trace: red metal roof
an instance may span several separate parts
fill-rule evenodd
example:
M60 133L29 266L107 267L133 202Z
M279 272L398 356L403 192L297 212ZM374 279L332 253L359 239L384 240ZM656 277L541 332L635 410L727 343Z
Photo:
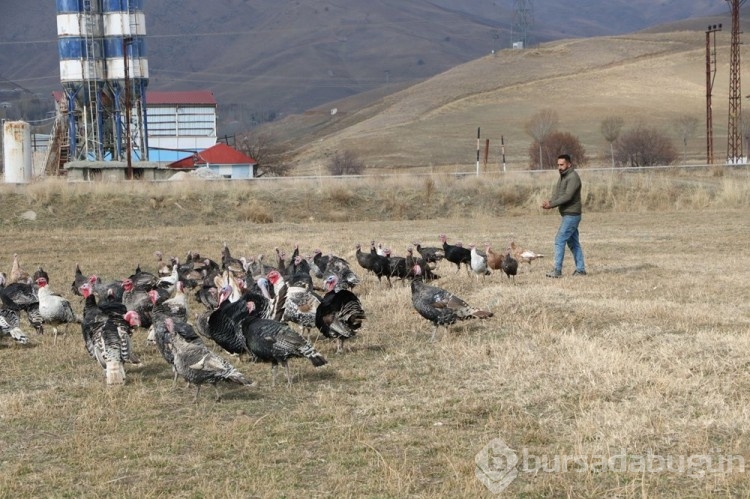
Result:
M168 165L171 168L192 168L202 166L208 164L220 164L224 165L237 164L256 164L257 161L241 152L223 143L218 143L213 146L200 152L174 162Z
M195 105L205 104L214 105L218 104L211 90L198 90L194 91L146 91L146 105L164 105L181 104L186 105L190 104Z

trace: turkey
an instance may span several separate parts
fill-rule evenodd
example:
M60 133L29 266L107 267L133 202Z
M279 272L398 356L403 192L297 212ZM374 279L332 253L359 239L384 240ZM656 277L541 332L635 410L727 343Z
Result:
M241 259L236 258L231 255L231 252L226 242L224 242L221 253L221 270L227 271L238 276L244 276L246 269L246 263Z
M177 330L184 336L187 341L194 341L200 339L193 328L188 322L188 306L187 297L184 291L184 286L182 282L178 281L175 287L175 293L173 297L165 300L161 300L162 297L157 290L148 291L152 304L151 316L152 326L148 338L149 341L156 341L156 335L159 328L163 329L166 319L170 318L175 322ZM165 357L168 363L172 361Z
M461 244L451 245L447 243L447 236L444 234L440 234L440 239L442 243L445 256L445 259L452 263L456 264L457 268L457 272L460 271L461 264L464 264L468 272L470 270L471 260L471 253L469 249L463 248Z
M285 288L285 295L284 310L280 321L287 322L292 322L298 324L301 328L303 334L310 335L310 331L315 325L315 320L317 308L321 301L321 297L306 287L294 286L287 286L284 282L283 278L279 272L274 271L268 274L268 279L275 289Z
M188 342L182 335L175 331L175 322L170 318L166 318L164 330L160 330L157 342L169 345L174 361L173 366L175 374L180 376L187 381L189 385L193 385L197 388L194 397L194 403L197 403L201 387L205 382L213 385L217 402L222 399L216 384L221 381L231 382L250 387L253 383L225 359L211 351L201 342Z
M148 291L157 287L159 277L152 273L141 270L140 265L138 265L132 275L128 277L134 289L140 291Z
M242 328L248 350L255 361L268 362L272 363L272 384L275 385L277 367L280 363L285 369L288 383L291 387L292 379L288 364L288 359L297 357L309 359L315 368L327 364L327 360L315 349L309 341L285 324L272 320L261 318L254 314L254 302L247 302L248 317L242 321Z
M358 329L360 329L366 316L358 297L348 290L338 288L338 280L336 276L331 276L326 279L325 284L327 291L317 309L315 325L325 337L337 340L337 352L342 352L344 340L354 337Z
M35 288L28 284L19 282L13 282L4 287L0 292L0 299L4 307L16 311L25 311L30 324L35 327L38 334L44 334L43 326L44 320L39 311L39 299Z
M57 326L63 324L76 323L80 323L82 319L76 315L69 301L58 294L53 293L49 288L47 280L43 277L38 277L36 281L38 288L37 292L39 303L39 312L45 324L50 324L53 328L53 337L56 342L58 331Z
M402 280L402 285L404 279L411 277L411 267L406 265L406 257L395 256L391 254L391 248L385 248L385 255L389 261L390 276Z
M33 283L31 275L22 268L19 261L18 254L14 252L13 259L12 268L9 277L9 283L24 283L29 285Z
M485 243L485 252L487 260L487 265L489 269L494 270L501 270L501 266L503 258L504 258L503 254L498 253L493 250L492 249L489 243Z
M512 278L513 283L515 284L515 277L518 272L518 268L519 264L517 260L512 256L510 252L507 252L504 258L501 263L501 268L508 278Z
M471 256L470 267L472 271L476 276L478 281L480 275L484 278L491 273L488 268L487 258L486 255L480 254L476 248L475 244L470 244L470 254Z
M418 242L413 242L414 247L424 260L434 269L437 263L442 260L445 256L445 252L442 248L432 247L424 247Z
M360 279L351 269L348 262L342 258L331 254L323 256L320 249L315 249L311 267L313 273L319 278L324 280L333 274L337 277L340 287L349 289L354 287L360 283Z
M371 251L368 253L363 252L359 243L355 245L356 253L355 251L356 258L360 266L366 270L371 272L378 278L379 284L382 284L382 277L386 278L388 286L391 287L390 274L390 261L386 256L378 254L375 249L374 240L371 244Z
M46 271L45 272L41 265L37 269L32 276L32 282L36 283L39 278L43 277L46 281L48 285L50 281L49 276Z
M419 265L415 265L414 271L415 277L411 283L412 300L413 308L424 318L433 323L434 327L431 338L434 341L439 326L447 327L460 320L465 320L474 318L485 319L493 316L492 312L482 310L472 307L462 299L444 289L424 283L421 277L422 271Z
M440 276L434 273L430 265L425 258L421 257L418 258L414 256L414 251L412 247L407 247L407 255L405 258L405 264L408 271L407 278L413 278L414 276L413 272L414 266L418 264L422 270L422 277L425 281L438 279Z
M520 263L528 263L529 267L532 261L536 259L543 258L544 255L536 253L533 251L521 248L514 241L510 241L508 248L514 258Z
M163 260L163 255L161 251L155 251L154 255L156 259L156 264L157 276L162 277L170 275L172 271L172 265L167 261Z
M153 307L153 303L148 291L136 289L134 282L129 278L125 278L122 283L123 287L123 294L122 301L128 311L134 311L138 313L141 319L141 326L145 328L150 328L152 323L151 316L151 312Z
M300 255L298 254L293 256L292 262L288 267L287 278L286 276L287 284L291 287L303 287L312 290L314 286L311 274L310 273L310 267L308 262Z
M93 294L95 295L98 300L105 300L109 296L111 291L114 301L122 301L122 297L124 290L122 286L122 281L118 280L102 281L96 274L89 276L88 281L91 285Z
M71 291L76 295L80 296L80 288L84 283L88 281L87 276L83 274L80 267L78 263L76 263L74 278L74 280L71 286Z
M0 332L4 335L10 335L17 343L24 344L28 343L29 339L20 328L20 318L17 312L10 309L4 308L0 310Z
M79 290L85 299L83 320L81 324L85 345L90 354L100 365L105 370L106 380L108 385L125 383L126 376L123 363L139 364L140 360L132 351L131 341L132 327L137 327L140 323L139 318L136 312L126 310L124 305L115 301L106 301L98 306L90 283L84 283Z

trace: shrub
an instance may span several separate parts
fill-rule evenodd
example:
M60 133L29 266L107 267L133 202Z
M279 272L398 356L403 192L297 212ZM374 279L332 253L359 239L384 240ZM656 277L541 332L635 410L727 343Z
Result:
M361 174L365 168L364 162L353 152L349 150L346 150L342 152L337 151L330 159L327 166L329 171L332 175L352 175Z
M620 138L615 145L615 160L618 165L635 167L661 165L668 165L674 163L678 157L677 151L671 139L663 133L654 128L639 126L622 134Z
M540 145L538 141L534 141L529 148L530 164L530 169L552 169L556 168L556 159L561 154L570 154L573 165L580 166L585 165L586 161L585 150L577 137L567 132L553 132L547 136L546 140ZM540 162L540 153L542 156Z

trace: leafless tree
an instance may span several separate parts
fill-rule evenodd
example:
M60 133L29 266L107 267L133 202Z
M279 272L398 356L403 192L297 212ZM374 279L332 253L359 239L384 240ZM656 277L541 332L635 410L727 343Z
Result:
M288 174L291 169L291 167L285 159L281 145L271 134L264 132L250 132L238 137L237 144L237 149L242 152L255 159L258 164L258 171L257 176L284 176Z
M531 160L531 169L538 169L538 165L540 164L539 155L551 159L546 164L546 168L551 169L555 168L556 162L551 160L555 159L561 154L570 154L573 165L580 166L585 165L587 161L584 148L577 137L567 132L554 132L547 137L543 146L540 147L535 140L529 148L529 153Z
M552 109L542 109L531 117L525 126L525 132L535 140L539 147L539 168L542 169L544 168L543 164L545 159L549 162L550 158L544 158L543 153L543 146L548 136L557 130L559 123L559 118L557 112Z
M697 117L685 114L678 117L674 122L674 128L683 145L683 163L686 161L687 143L695 134L699 121Z
M361 174L365 168L365 164L355 153L350 150L345 150L342 152L336 151L329 160L327 165L329 172L333 175L354 175Z
M614 150L614 144L618 139L624 125L624 119L619 116L610 116L601 121L600 130L602 135L609 144L610 148L612 167L615 167Z
M673 163L678 159L678 154L670 138L662 132L656 129L643 126L639 126L633 129L625 131L617 142L615 148L615 155L616 161L619 165L636 167L662 165L668 165Z

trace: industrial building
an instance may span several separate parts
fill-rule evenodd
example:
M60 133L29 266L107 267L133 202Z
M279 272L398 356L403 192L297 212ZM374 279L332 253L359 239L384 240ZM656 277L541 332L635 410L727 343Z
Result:
M66 174L70 180L160 179L169 177L174 171L169 165L181 159L197 157L217 144L217 102L210 90L160 92L148 91L149 69L146 54L146 33L143 0L56 0L59 61L62 90L54 93L57 111L43 167L47 175ZM221 154L228 158L222 168L224 178L252 178L255 174L256 161L240 153L221 148ZM203 161L205 166L219 164L213 161Z

